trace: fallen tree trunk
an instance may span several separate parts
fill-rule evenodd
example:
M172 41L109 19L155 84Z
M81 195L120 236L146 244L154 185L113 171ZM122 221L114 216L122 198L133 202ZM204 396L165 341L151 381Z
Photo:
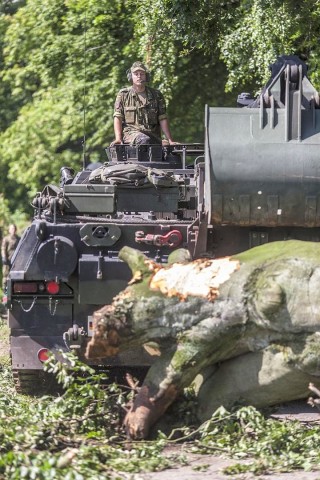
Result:
M133 275L129 286L114 299L113 303L97 311L94 316L95 326L93 339L88 343L86 357L93 358L109 356L143 345L152 350L157 357L150 369L125 421L128 433L133 438L146 438L150 428L185 387L191 384L200 373L207 381L198 382L199 402L199 415L206 419L220 403L230 404L241 399L251 404L256 390L260 406L301 397L308 394L308 383L320 374L318 338L320 323L319 287L320 283L320 245L316 243L295 241L268 243L233 257L214 260L202 259L191 262L176 262L164 267L156 264L137 251L128 247L122 249L119 256L130 265ZM290 390L283 379L290 377ZM265 380L258 381L263 371Z

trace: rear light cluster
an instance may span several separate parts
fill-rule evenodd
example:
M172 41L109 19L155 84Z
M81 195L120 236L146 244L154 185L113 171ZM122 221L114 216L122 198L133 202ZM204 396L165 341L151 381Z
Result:
M55 295L59 293L60 289L60 284L54 281L50 281L48 282L15 282L13 285L13 293L18 294L16 293L25 294L47 293L51 295Z
M49 350L45 348L41 348L38 352L37 354L39 361L43 363L44 362L49 359Z

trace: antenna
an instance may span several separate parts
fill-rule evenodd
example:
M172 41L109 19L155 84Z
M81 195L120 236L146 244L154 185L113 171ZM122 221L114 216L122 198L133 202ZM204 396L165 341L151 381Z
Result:
M85 7L85 13L84 34L84 76L83 97L83 140L82 144L83 148L83 171L86 167L86 110L87 104L86 91L86 87L87 65L87 58L86 54L87 46L87 7Z
M83 151L83 170L85 170L86 166L87 155L86 148L86 122L87 100L87 52L105 47L108 44L105 44L94 47L87 49L87 7L85 7L84 35L84 75L83 98L83 139L82 143Z

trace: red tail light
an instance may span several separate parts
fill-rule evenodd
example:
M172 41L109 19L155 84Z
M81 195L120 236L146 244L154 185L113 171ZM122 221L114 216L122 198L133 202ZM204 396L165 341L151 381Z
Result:
M50 294L54 295L58 293L59 293L60 288L59 283L58 283L54 281L51 281L47 283L46 288L47 292Z
M13 286L13 292L16 293L35 293L39 290L38 289L37 283L33 282L15 282Z
M43 363L44 362L49 359L49 350L45 348L43 348L39 350L37 354L39 361Z

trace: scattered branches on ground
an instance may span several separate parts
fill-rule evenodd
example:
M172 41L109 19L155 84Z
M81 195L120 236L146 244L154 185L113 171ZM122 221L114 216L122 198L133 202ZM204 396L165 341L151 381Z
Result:
M167 415L175 420L166 423L179 427L169 432L159 430L152 441L133 442L126 439L122 425L125 408L137 388L137 383L131 378L131 386L125 388L109 381L105 373L96 373L94 369L82 363L72 354L64 354L63 362L58 362L52 358L47 362L46 371L55 374L65 391L59 396L32 397L20 395L15 392L10 368L6 365L0 366L0 478L14 480L26 479L49 480L85 480L119 480L132 478L132 474L145 471L157 471L186 462L185 456L163 454L164 447L180 443L185 451L230 457L236 462L225 469L225 473L232 475L249 471L256 474L289 471L300 469L309 470L317 468L320 460L320 426L316 424L302 424L298 422L273 420L252 407L242 407L229 412L222 407L215 412L211 419L199 426L194 420L193 406L195 399L191 390L186 391L184 396L172 406Z

